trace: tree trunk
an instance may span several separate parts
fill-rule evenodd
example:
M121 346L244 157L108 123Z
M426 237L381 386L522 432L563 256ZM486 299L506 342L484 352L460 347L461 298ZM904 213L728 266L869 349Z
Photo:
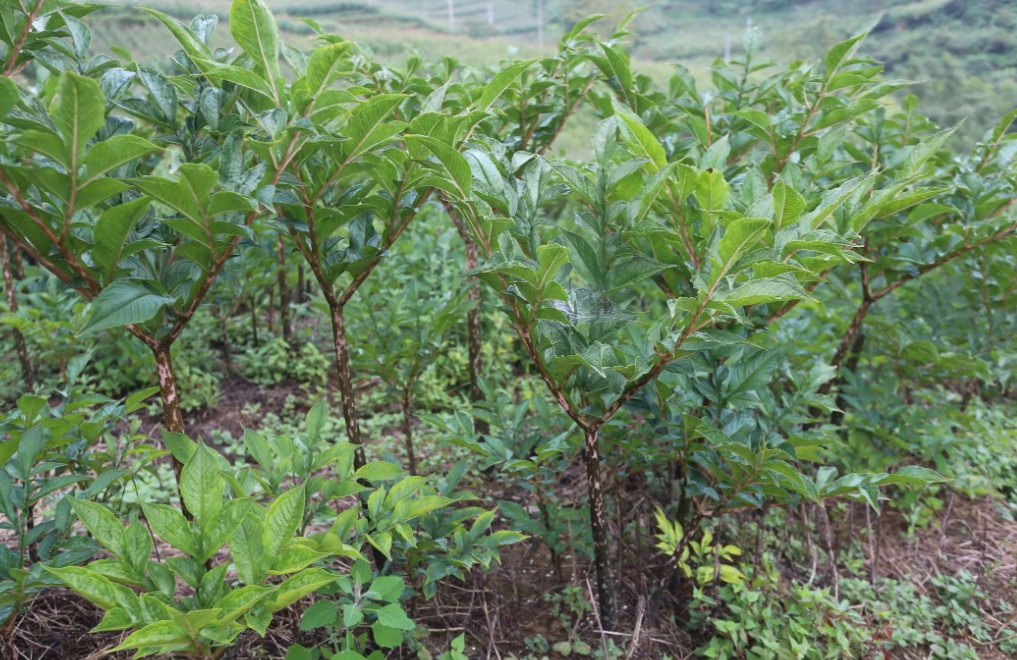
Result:
M844 369L853 373L856 372L858 363L864 346L865 336L864 332L858 332L853 341L849 355L844 366ZM844 419L844 410L847 406L847 402L840 390L840 386L845 382L842 374L836 379L838 386L838 394L836 400L836 405L838 409L831 413L831 424L838 426L842 424Z
M17 280L22 280L25 278L24 263L24 258L21 251L17 245L12 245L12 255L14 267L14 274Z
M479 302L481 297L479 282L473 281L468 292L468 299L475 302L467 315L467 331L469 380L470 386L469 393L471 402L484 401L484 395L479 383L483 370L482 341L482 332ZM478 267L478 255L477 246L467 233L466 229L449 206L449 214L458 231L465 247L465 269L468 273ZM482 420L476 420L475 427L479 434L486 435L490 432L488 423Z
M589 509L594 548L594 556L601 624L604 630L611 631L615 628L616 618L615 597L609 545L604 508L599 453L598 428L586 429L584 450L586 462L589 492Z
M274 286L269 284L268 291L268 301L267 328L269 333L273 332L275 312L274 301Z
M470 396L471 403L484 400L484 393L478 384L483 372L482 333L480 307L480 291L479 284L474 280L468 292L468 299L474 303L467 315L467 335L469 368ZM478 264L476 244L466 236L466 270L470 271L476 268ZM486 435L490 432L488 422L481 420L476 420L476 431L482 435Z
M342 308L338 306L331 306L330 312L333 334L342 410L346 424L348 440L355 446L354 467L358 469L366 464L352 380L349 364L348 350Z
M184 427L170 351L168 347L159 346L153 350L159 382L160 392L163 404L165 422L167 431L173 433L184 434ZM171 456L174 471L179 489L183 465L175 456ZM191 520L191 516L185 505L181 496L180 502L183 513Z
M223 358L225 363L227 374L231 374L233 371L227 326L227 321L226 317L221 317L220 320Z
M874 300L863 300L856 312L830 363L834 367L840 367L848 353L856 337L862 329L865 318ZM834 381L830 380L819 389L819 393L824 394L828 393Z
M11 267L11 261L9 255L6 236L0 235L0 261L2 261L3 279L9 311L13 314L17 313L18 309ZM11 328L14 339L16 350L21 367L23 379L28 390L34 390L36 382L35 372L29 355L24 337L20 330L16 327Z
M404 394L403 403L403 427L406 451L408 457L409 471L412 476L417 476L417 468L413 440L412 413L412 403L411 394L408 389Z
M296 304L301 304L304 302L306 293L305 288L304 266L302 262L298 266L298 280L295 299Z
M258 335L257 310L256 300L255 296L252 295L250 299L250 306L251 326L253 338L253 343L256 348L260 345Z
M279 269L278 281L279 287L279 294L280 324L282 332L282 337L287 344L291 343L291 329L289 319L289 312L290 298L287 280L286 264L285 257L285 248L282 234L280 233L277 238L277 254Z
M330 304L330 314L333 333L342 410L347 429L347 435L350 443L354 445L354 468L358 469L366 465L366 455L363 447L355 396L349 364L348 351L342 306ZM376 568L380 570L385 566L386 558L376 547L372 546L372 552ZM361 509L367 514L368 502L366 497L360 496ZM368 482L360 481L363 486L370 486Z

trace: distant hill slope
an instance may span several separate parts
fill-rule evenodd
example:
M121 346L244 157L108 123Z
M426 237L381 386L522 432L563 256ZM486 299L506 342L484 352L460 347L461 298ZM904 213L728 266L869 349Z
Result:
M453 0L454 20L449 22L449 0L269 0L290 42L309 38L309 29L297 19L307 17L373 48L380 58L400 60L414 49L433 59L445 53L474 64L493 64L517 48L520 56L538 52L537 5L542 4L544 48L550 49L577 18L596 12L615 15L604 22L608 29L639 3L647 7L633 22L632 48L638 67L660 81L666 79L669 62L680 62L704 77L712 61L728 52L736 58L741 51L741 37L749 23L763 34L762 55L784 64L795 59L818 60L828 47L874 20L879 19L862 51L885 63L889 77L926 81L912 89L923 100L922 109L944 126L966 119L960 140L971 144L1004 113L1017 106L1017 0L709 0L685 1L651 0L645 3L631 0ZM155 58L175 49L165 30L132 9L114 8L93 16L97 50L116 44ZM229 0L153 0L145 4L183 18L202 12L228 17Z

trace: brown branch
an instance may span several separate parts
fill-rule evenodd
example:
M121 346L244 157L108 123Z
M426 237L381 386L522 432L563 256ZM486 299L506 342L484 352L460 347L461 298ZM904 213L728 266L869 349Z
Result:
M38 0L37 4L26 17L26 22L17 42L13 45L9 54L7 63L1 75L9 77L16 73L16 67L17 59L20 55L31 31L32 26L42 8L46 0Z

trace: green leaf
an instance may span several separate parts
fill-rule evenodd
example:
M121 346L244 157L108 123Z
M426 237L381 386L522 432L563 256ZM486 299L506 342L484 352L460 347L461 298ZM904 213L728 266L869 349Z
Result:
M174 645L186 645L190 643L190 637L172 621L161 621L151 624L130 635L117 647L110 649L110 653L126 650L155 648Z
M400 646L403 642L403 634L399 629L386 626L379 621L374 623L371 627L374 639L377 645L382 648L395 648ZM354 655L349 657L343 656L338 660L363 660L361 656Z
M16 105L20 99L20 94L17 84L10 78L0 76L0 117L3 117L11 111Z
M806 205L805 199L799 192L787 185L782 181L777 181L772 188L774 215L774 232L778 231L782 228L799 221L802 212Z
M369 593L373 592L377 597L393 604L399 600L406 588L403 578L399 576L391 575L377 578L371 584Z
M300 630L306 631L328 626L334 625L336 621L338 611L338 607L334 601L326 600L320 600L306 609L301 617L300 624Z
M267 558L274 559L284 545L292 539L300 525L304 514L305 500L304 484L303 484L284 493L273 502L265 516L264 529L264 551Z
M444 178L448 180L452 185L451 189L446 191L455 196L457 200L463 201L469 199L471 195L472 173L469 163L465 157L455 149L434 137L421 135L405 135L404 139L408 146L418 145L417 148L423 147L437 158L443 169Z
M386 461L373 461L363 466L355 472L354 478L358 480L364 480L377 482L394 480L405 473L400 467Z
M253 498L241 498L228 501L209 521L202 533L200 556L196 557L202 563L212 558L234 533L251 511L254 502Z
M132 135L117 135L94 145L88 152L84 160L85 170L83 178L79 183L79 188L83 186L113 170L129 162L140 159L147 155L162 151L159 147L139 137Z
M154 533L177 549L192 557L197 555L198 551L190 524L177 508L167 505L151 503L142 501L141 505L146 519L151 526Z
M163 429L161 435L167 450L182 464L186 464L194 454L197 449L197 443L192 440L183 434L170 432Z
M234 66L226 65L220 65L213 61L201 60L199 64L209 79L217 81L227 81L251 90L263 96L269 100L275 102L275 90L261 77L251 71Z
M495 75L484 89L480 97L477 102L476 107L482 111L487 111L502 94L519 76L519 75L537 60L533 59L525 61L517 62L507 67Z
M757 244L766 234L771 224L769 220L757 218L739 218L730 224L724 231L723 239L719 242L717 252L723 271L711 274L711 280L715 281L720 276L727 273L736 261L750 248Z
M375 611L378 618L378 622L383 625L400 630L413 630L416 626L406 615L401 604L397 603L391 603Z
M717 170L705 170L700 173L695 188L697 202L704 211L713 212L723 210L727 203L729 196L729 187L724 178L723 173Z
M911 486L917 486L926 485L932 483L938 483L947 482L948 480L933 470L919 466L904 466L893 473L885 476L875 482L878 486L896 484Z
M155 317L163 306L172 304L175 299L166 295L155 293L141 281L127 280L118 280L109 285L92 301L90 318L80 334L85 335L90 334L106 329L131 324L145 323Z
M734 307L739 307L791 300L795 299L814 300L792 276L777 276L766 278L760 278L752 280L735 288L727 293L716 297L717 300L724 302Z
M105 124L105 105L101 89L97 81L66 71L60 77L57 89L57 95L51 114L54 122L61 132L68 147L71 165L74 169L81 160L86 144Z
M271 12L262 0L234 0L231 7L229 23L231 32L237 44L267 73L269 86L277 103L282 103L277 87L278 82L282 77L279 61L279 47L278 28Z
M321 431L328 417L328 413L327 402L323 400L313 406L307 413L305 422L306 430L306 443L309 448L318 440Z
M395 136L404 126L402 122L386 122L393 112L404 99L403 95L384 94L376 96L365 102L357 105L351 112L351 118L345 131L350 140L342 144L344 156L343 164L349 164L364 154Z
M185 52L193 58L212 60L212 54L208 47L191 29L177 20L158 11L151 9L140 7L138 8L147 12L155 17L167 27L177 40Z
M220 472L221 464L217 454L202 442L198 442L197 448L183 468L179 486L182 499L200 529L204 529L222 507L226 481Z
M117 631L129 629L134 627L134 620L126 610L120 607L114 607L106 612L100 623L89 632L93 633L107 631Z
M624 98L629 99L629 92L632 88L633 79L629 65L627 52L620 48L616 48L603 43L599 43L605 57L598 57L593 60L607 77L614 80Z
M599 251L584 238L578 234L562 229L562 237L566 245L570 248L571 254L569 261L578 274L585 280L600 290L606 289L607 285L606 268Z
M705 170L712 168L722 173L726 167L731 150L730 144L727 134L721 138L713 142L703 155L700 161L700 168Z
M828 80L832 78L844 60L849 57L856 47L865 37L867 33L862 33L835 45L828 51L824 59L824 63L826 67L826 79Z
M136 520L129 525L127 529L127 551L129 564L142 574L149 561L153 546L152 542L152 538L144 524Z
M315 97L337 80L341 72L341 65L349 60L342 57L350 48L350 43L331 44L314 50L309 59L307 67L306 78L312 97Z
M667 159L666 154L658 139L643 123L639 118L629 110L616 103L615 108L616 115L623 120L619 125L622 137L631 150L638 156L648 158L653 165L653 172L659 171L667 165Z
M636 284L668 267L664 264L645 256L637 256L613 265L607 273L607 290L612 290Z
M239 578L247 585L256 585L261 583L265 575L265 567L268 563L264 550L264 526L256 516L248 516L237 528L229 540L229 546Z
M235 620L253 608L255 604L259 603L275 591L274 587L266 587L254 585L249 585L233 591L215 603L216 607L221 610L217 622L221 624L227 624Z
M125 560L129 558L127 536L123 522L103 505L85 500L69 497L68 500L72 508L95 539L117 557Z
M780 475L790 481L795 492L804 497L814 502L819 502L819 495L815 485L792 466L784 461L778 460L769 460L760 467L767 471Z
M335 581L336 576L321 569L313 568L303 571L282 582L277 588L276 594L269 607L270 612L275 612L299 600L306 595L322 587Z
M275 557L270 570L268 572L273 575L285 575L298 572L318 560L328 556L329 552L319 552L308 546L297 543L289 546Z
M112 582L105 577L84 568L76 567L54 568L43 566L43 570L55 576L77 594L105 610L112 609L118 605L116 591Z
M925 164L941 149L946 140L959 129L960 123L952 128L946 129L922 140L912 147L905 160L899 178L906 179L917 175Z
M92 251L92 260L104 270L108 279L113 277L131 231L150 207L150 201L146 196L134 201L112 207L101 215L93 227L93 242L95 246Z

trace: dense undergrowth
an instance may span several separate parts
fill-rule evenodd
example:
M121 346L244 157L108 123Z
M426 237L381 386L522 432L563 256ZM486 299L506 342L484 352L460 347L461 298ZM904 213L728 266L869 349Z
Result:
M554 656L709 658L1006 657L1017 649L1014 497L1017 433L1014 421L1015 149L1009 113L967 154L949 150L956 127L935 127L909 95L899 108L886 99L907 86L861 54L865 31L831 48L819 63L782 66L758 58L759 32L746 33L743 59L714 65L709 91L681 66L664 91L630 68L624 21L610 36L593 33L596 15L573 26L553 56L505 63L494 70L410 57L402 68L379 63L354 43L306 21L315 43L309 52L280 42L274 17L259 0L233 1L226 38L212 14L185 23L152 11L182 48L160 69L137 65L125 54L90 56L89 6L50 0L34 5L2 4L0 223L4 283L0 442L0 629L6 658L112 653L203 658L549 657ZM588 161L549 156L571 119L594 114Z

